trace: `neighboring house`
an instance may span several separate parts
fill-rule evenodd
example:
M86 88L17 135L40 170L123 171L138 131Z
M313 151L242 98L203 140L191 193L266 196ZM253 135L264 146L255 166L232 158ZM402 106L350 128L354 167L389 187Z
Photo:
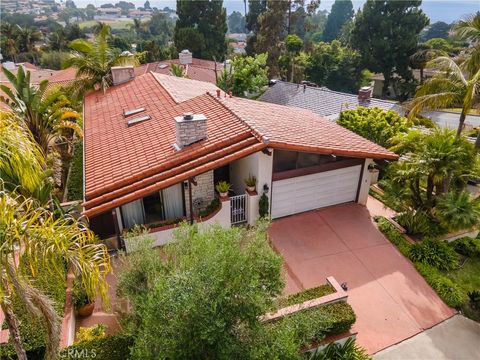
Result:
M183 65L187 77L194 80L209 82L215 85L217 78L223 70L224 64L208 60L193 58L191 53L187 50L183 50L179 55L178 59L167 60L141 65L135 69L135 74L136 76L148 73L152 71L157 73L169 75L171 74L170 69L171 64Z
M240 41L238 42L230 42L229 45L230 46L232 47L234 55L235 54L239 54L241 55L246 54L246 49L245 51L246 46L246 42L242 42Z
M196 220L202 224L216 222L224 226L245 222L252 224L259 218L259 198L264 192L268 197L270 215L274 219L322 207L349 202L365 203L368 195L372 159L397 159L395 154L309 111L273 104L228 96L213 84L151 72L135 77L133 67L113 68L114 85L104 93L99 91L87 94L84 104L85 197L83 214L89 218L91 229L110 244L118 238L122 231L136 224L148 224L158 246L167 242L171 239L172 225L182 219ZM216 197L215 184L222 180L232 183L230 198L223 198L217 210L200 220L199 215ZM246 192L244 181L250 174L257 177L256 192Z
M369 78L373 83L373 96L378 97L382 97L382 93L384 82L384 75L381 73L375 73ZM387 96L392 99L396 98L397 95L393 86L393 84L390 84L388 90ZM432 77L435 73L435 71L431 69L424 69L424 73L423 75L425 79ZM411 69L412 73L415 79L420 82L420 69Z
M360 106L369 107L378 107L385 110L394 110L399 112L400 108L396 103L379 99L371 98L372 89L367 87L360 90L358 95L334 91L330 90L325 87L316 87L305 84L296 84L277 80L271 82L271 86L266 91L259 99L260 101L306 109L331 120L337 120L340 113L345 110L354 109Z

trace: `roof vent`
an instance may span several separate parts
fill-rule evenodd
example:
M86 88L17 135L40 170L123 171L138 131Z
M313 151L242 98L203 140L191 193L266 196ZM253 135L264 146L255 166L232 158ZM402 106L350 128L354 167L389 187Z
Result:
M202 114L195 114L188 112L180 116L175 117L176 131L176 144L173 146L178 150L199 141L207 138L207 117Z

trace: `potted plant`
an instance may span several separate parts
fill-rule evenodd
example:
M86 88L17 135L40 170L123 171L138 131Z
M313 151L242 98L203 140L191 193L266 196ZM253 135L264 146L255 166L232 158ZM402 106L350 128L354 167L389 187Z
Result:
M253 175L249 174L249 175L245 180L244 178L245 185L246 183L247 189L250 193L251 192L255 191L256 184L257 182L257 178Z
M228 195L228 193L231 189L231 184L225 181L219 181L215 187L221 198L222 197L227 197Z
M77 314L81 317L87 317L93 314L95 305L94 300L90 299L81 281L75 280L73 286L72 296L73 304L76 310Z

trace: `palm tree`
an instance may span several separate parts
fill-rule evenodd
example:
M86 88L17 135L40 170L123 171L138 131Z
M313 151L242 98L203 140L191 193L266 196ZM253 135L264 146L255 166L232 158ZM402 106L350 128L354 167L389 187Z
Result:
M18 45L16 40L17 36L16 30L16 26L9 23L3 23L0 28L2 37L2 52L6 57L6 58L11 60L15 62L16 60L16 56L19 52Z
M22 67L19 67L15 75L5 68L2 69L5 75L8 79L12 87L0 84L0 88L8 97L1 96L0 101L7 104L29 130L45 155L47 155L50 149L55 148L55 140L72 139L72 132L81 137L83 132L77 122L82 118L79 113L70 108L70 102L61 90L48 90L48 81L44 80L36 87L31 84L29 71L25 72Z
M411 119L426 109L432 110L456 107L461 107L462 110L459 119L459 123L457 131L457 137L461 134L467 114L473 107L479 103L480 91L480 69L469 76L464 74L460 66L452 59L448 57L442 56L430 61L427 66L435 69L439 72L431 78L427 80L418 88L414 99L407 104L409 111L409 118ZM480 138L477 138L477 146L480 146Z
M462 64L462 67L471 74L472 74L479 70L480 66L480 12L478 12L473 15L465 19L460 21L453 27L452 32L454 36L461 40L470 42L472 46L470 49L466 50L466 55L465 59Z
M176 77L186 77L185 69L182 65L172 64L170 66L170 74Z
M97 244L94 234L81 223L69 217L55 218L48 210L36 208L32 199L24 199L17 195L1 190L0 195L0 229L0 303L18 359L23 360L27 359L21 336L18 317L11 302L14 297L23 304L31 315L44 320L47 330L46 359L56 359L58 354L60 327L60 318L55 310L53 301L34 285L34 279L40 267L53 277L61 274L61 269L67 264L77 277L82 279L82 283L88 295L93 298L98 291L103 298L107 300L107 285L105 277L110 270L109 256L106 247L102 244Z
M0 178L2 182L2 186L9 191L13 191L27 198L35 198L41 204L45 204L49 199L52 184L49 180L50 172L45 170L45 160L40 148L29 131L20 125L21 121L12 113L0 112Z
M424 80L424 70L427 65L427 63L436 57L441 56L445 56L446 54L445 52L437 49L433 49L432 46L427 43L419 44L417 51L410 57L410 64L412 68L420 70L420 84L423 84Z
M41 33L38 29L27 27L22 27L17 24L17 39L19 48L21 52L34 52L34 45L36 41L39 41L43 38Z
M390 200L403 207L425 210L429 212L435 206L437 197L449 192L464 184L477 173L478 158L474 146L464 138L456 136L453 131L446 129L436 129L426 134L419 131L411 131L406 134L400 134L390 140L393 145L391 149L402 156L402 160L390 165L387 176L389 181L385 182L387 195Z
M84 91L99 88L105 92L112 83L111 69L113 66L132 65L139 64L134 55L130 53L121 53L116 49L110 47L108 41L110 34L110 29L107 25L102 24L99 32L96 34L93 42L82 39L78 39L71 42L69 46L73 51L66 62L66 67L73 67L77 69L76 80L74 88L75 93L82 94Z

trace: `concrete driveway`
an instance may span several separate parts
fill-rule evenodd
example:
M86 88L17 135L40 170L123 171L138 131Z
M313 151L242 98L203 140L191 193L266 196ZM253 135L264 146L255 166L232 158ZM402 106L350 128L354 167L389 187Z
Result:
M447 360L451 359L460 360L467 360L480 359L480 324L461 315L457 315L397 345L393 346L378 353L374 356L374 360Z
M414 268L412 264L380 233L371 220L371 215L366 207L356 204L347 204L291 216L273 221L269 233L274 248L284 256L287 273L286 293L293 293L325 283L326 276L334 276L339 283L347 282L348 286L349 302L357 315L357 321L353 329L358 332L358 340L371 354L404 340L454 315L455 311L446 306Z

